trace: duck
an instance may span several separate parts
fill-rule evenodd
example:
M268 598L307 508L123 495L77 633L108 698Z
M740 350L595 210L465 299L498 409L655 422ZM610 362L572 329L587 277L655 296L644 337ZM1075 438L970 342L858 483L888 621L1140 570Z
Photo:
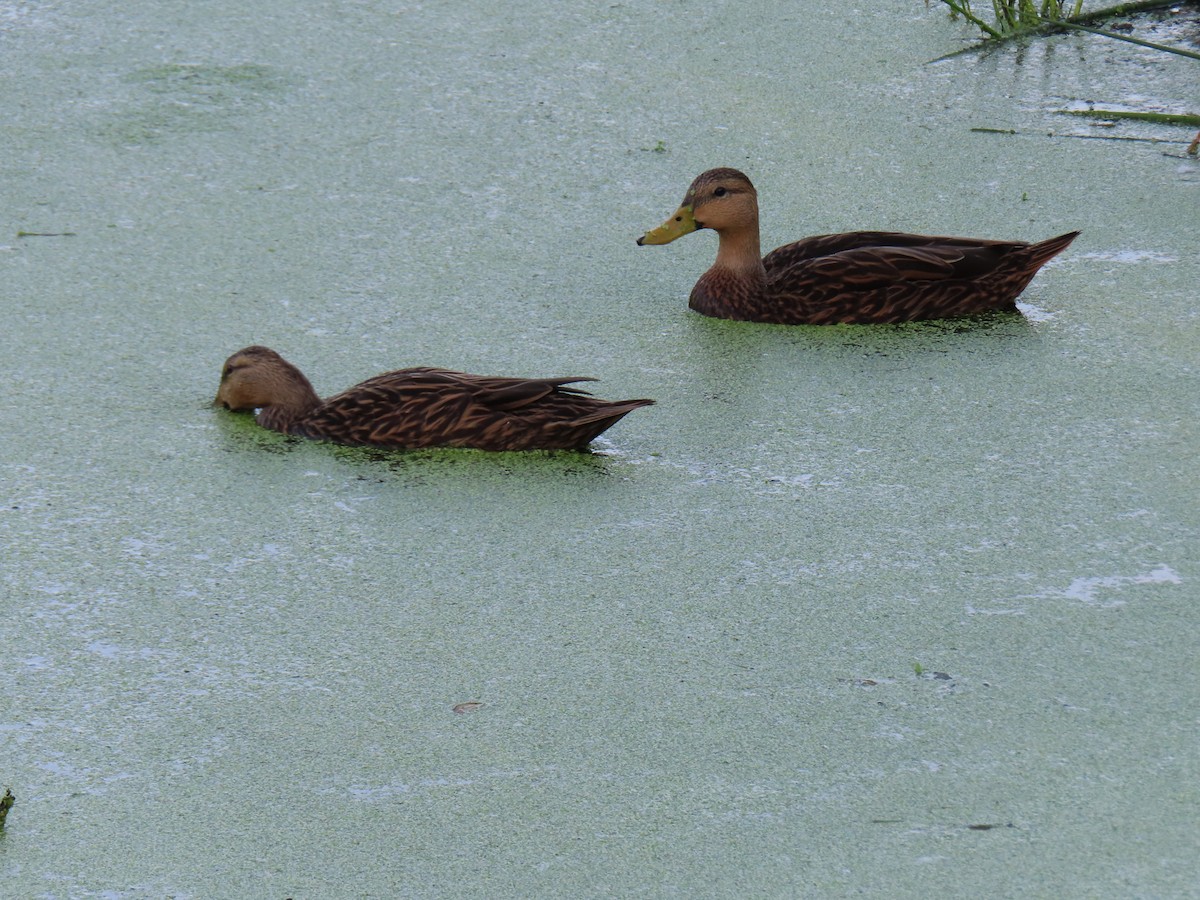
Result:
M696 283L690 295L689 307L702 314L718 318L790 325L881 324L979 314L993 310L1017 312L1015 301L1041 267L1071 244L1080 232L1074 231L1036 243L869 231L814 236L780 247L761 258L758 195L747 174L724 166L706 171L693 180L676 212L661 225L637 239L638 246L667 244L698 229L716 230L719 240L716 262Z
M607 402L571 385L593 378L521 378L476 375L434 367L405 368L377 375L323 401L303 373L274 350L256 344L237 351L225 361L214 405L233 411L257 410L256 420L262 427L286 434L348 445L396 449L441 448L470 448L490 451L585 450L590 442L633 410L654 404L650 398Z

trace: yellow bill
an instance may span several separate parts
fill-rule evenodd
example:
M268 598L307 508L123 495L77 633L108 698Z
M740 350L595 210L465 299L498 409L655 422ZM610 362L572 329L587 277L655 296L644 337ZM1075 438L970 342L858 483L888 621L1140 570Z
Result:
M697 230L697 225L694 217L693 208L689 203L679 207L679 209L660 226L646 233L636 241L638 245L659 245L669 243L687 234Z

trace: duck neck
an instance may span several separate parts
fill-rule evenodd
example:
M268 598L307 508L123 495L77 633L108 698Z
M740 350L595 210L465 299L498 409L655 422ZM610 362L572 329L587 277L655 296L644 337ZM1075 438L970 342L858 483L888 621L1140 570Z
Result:
M722 269L741 278L745 278L758 282L765 281L766 274L762 259L757 225L752 229L741 229L718 232L719 240L718 252L713 268Z
M257 416L258 423L263 427L285 433L290 431L293 424L307 415L321 405L321 400L305 377L301 376L300 380L289 379L278 384L272 393L272 403L263 407Z

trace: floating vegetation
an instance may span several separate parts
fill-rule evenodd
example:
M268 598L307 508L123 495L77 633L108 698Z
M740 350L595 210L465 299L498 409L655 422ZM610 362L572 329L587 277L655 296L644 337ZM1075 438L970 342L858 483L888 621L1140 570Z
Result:
M252 91L275 90L280 86L281 79L274 69L268 66L248 63L226 66L185 63L168 63L135 70L122 77L122 81L145 85L149 90L159 93L186 95L195 98L238 98L243 85Z
M1093 27L1090 23L1102 22L1117 16L1175 7L1176 3L1157 0L1122 3L1086 13L1082 12L1082 0L992 0L994 21L990 24L972 11L971 0L939 0L950 9L952 17L961 16L982 31L990 43L1061 29L1077 30L1193 59L1200 60L1200 53L1177 47L1147 41L1124 34Z
M932 60L937 62L1013 39L1065 30L1080 31L1199 61L1200 53L1177 46L1171 46L1134 37L1126 32L1133 30L1134 25L1126 23L1115 26L1120 32L1098 28L1091 24L1130 14L1166 10L1182 25L1187 19L1176 15L1182 11L1177 1L1153 0L1121 3L1084 13L1082 0L991 0L993 20L990 24L972 10L971 0L939 0L950 9L952 18L962 17L979 28L986 35L983 42ZM1121 120L1172 126L1194 127L1200 123L1200 116L1189 114L1098 109L1064 110L1060 114L1088 117L1103 120L1096 125L1112 128ZM1107 135L1101 139L1160 142L1160 137ZM1196 157L1200 152L1200 133L1186 149L1187 156ZM1012 130L983 127L971 131L1003 134L1018 134ZM1100 135L1055 135L1062 137L1098 138Z
M8 812L15 803L15 798L10 789L6 788L3 797L0 797L0 827L4 826Z
M1090 108L1079 110L1063 109L1056 111L1060 114L1097 119L1096 125L1112 127L1122 120L1151 123L1171 126L1192 127L1200 126L1200 115L1129 111ZM1185 154L1191 157L1200 156L1200 132L1187 147ZM1158 143L1160 139L1108 135L1109 140L1139 140ZM1068 135L1074 137L1088 137L1088 135Z
M132 87L129 105L112 110L98 131L107 139L122 145L150 144L169 138L216 132L234 127L239 115L254 111L284 95L290 84L284 73L270 66L248 63L225 66L194 63L167 63L134 70L122 76L121 82Z

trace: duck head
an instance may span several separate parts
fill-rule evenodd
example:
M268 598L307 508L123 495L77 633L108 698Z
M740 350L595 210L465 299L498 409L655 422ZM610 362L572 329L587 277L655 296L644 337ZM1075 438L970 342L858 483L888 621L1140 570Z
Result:
M667 244L693 231L708 228L721 234L748 231L758 232L758 211L757 194L748 177L740 171L732 168L715 168L702 173L690 185L680 206L663 224L637 239L638 246Z
M224 364L219 389L213 404L231 410L249 410L279 407L297 415L318 404L319 399L307 378L295 367L270 348L255 345L245 348L230 356Z

